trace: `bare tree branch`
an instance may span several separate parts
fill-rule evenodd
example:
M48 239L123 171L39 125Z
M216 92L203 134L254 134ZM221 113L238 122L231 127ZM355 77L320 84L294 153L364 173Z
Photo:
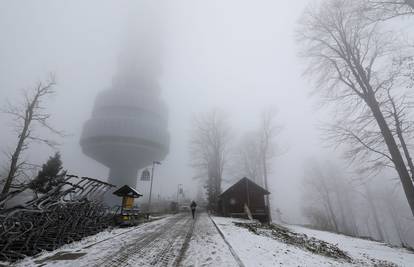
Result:
M27 164L26 161L21 161L22 153L29 147L30 141L40 142L52 146L56 146L57 142L40 137L38 137L33 134L33 130L36 125L47 129L55 134L61 135L61 133L50 126L49 127L48 120L52 116L44 111L43 102L46 96L54 94L55 78L52 74L46 83L42 82L39 82L34 89L23 94L24 102L23 106L13 105L8 103L3 112L12 116L18 123L16 130L18 134L18 140L14 151L10 156L10 164L7 176L1 194L6 195L12 186L14 181L18 175L22 175L21 172Z
M342 113L346 115L339 120L331 130L331 134L338 143L348 142L351 146L348 153L354 160L358 157L365 160L359 163L365 167L370 163L372 171L388 164L384 159L392 163L399 176L408 202L414 216L414 185L404 157L409 161L404 148L409 146L405 142L400 125L395 123L397 112L388 112L391 102L388 93L391 89L403 88L409 85L405 74L407 69L404 58L411 58L412 50L404 48L392 33L382 29L380 24L367 18L373 8L370 2L356 0L327 0L322 2L318 9L308 9L301 20L298 38L303 48L302 55L309 60L308 68L306 74L313 76L316 82L316 87L327 101L335 104L335 109L343 108L348 111ZM400 89L399 95L407 94L405 90ZM408 107L405 103L402 110ZM375 157L372 153L380 156Z
M209 209L215 211L218 198L218 196L221 192L221 184L223 177L224 170L228 162L229 149L229 145L231 138L230 128L223 114L216 110L214 110L208 113L201 114L194 118L192 134L190 145L190 151L192 158L192 166L199 171L198 177L202 177L207 178L206 186L209 205Z

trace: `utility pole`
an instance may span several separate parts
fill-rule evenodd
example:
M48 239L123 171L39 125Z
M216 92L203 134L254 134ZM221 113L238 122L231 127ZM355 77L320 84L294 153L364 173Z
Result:
M182 188L183 185L182 184L178 184L177 191L177 206L179 202L180 186Z
M157 161L153 161L151 176L150 192L149 197L148 208L148 212L150 212L151 208L151 203L152 189L153 185L154 173L155 165L158 164L156 165L161 165L161 162Z

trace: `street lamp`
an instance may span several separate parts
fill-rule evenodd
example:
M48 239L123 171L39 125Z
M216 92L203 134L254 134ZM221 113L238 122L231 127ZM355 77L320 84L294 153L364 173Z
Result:
M182 194L183 190L182 188L183 184L178 184L177 191L177 205L179 202L179 194Z
M148 212L150 212L151 204L152 189L153 183L154 173L155 165L158 164L156 165L161 165L161 162L157 161L153 161L151 177L150 192L149 197L148 208Z

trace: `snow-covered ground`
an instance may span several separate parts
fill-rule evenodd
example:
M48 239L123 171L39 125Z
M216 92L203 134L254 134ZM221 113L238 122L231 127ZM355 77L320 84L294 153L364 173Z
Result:
M193 234L188 245L182 264L184 266L224 266L228 267L239 266L230 251L228 246L220 235L212 222L206 213L201 213L197 219L194 228Z
M414 266L414 254L404 249L394 248L389 247L384 244L321 231L312 230L303 227L284 225L294 232L303 233L307 235L336 245L354 259L351 264L344 260L339 260L315 254L292 245L287 244L269 237L255 234L245 228L236 226L233 222L248 222L245 220L217 217L212 217L231 246L241 259L245 266L347 266L405 266L409 267Z
M228 246L223 239L206 213L197 214L196 220L192 220L190 213L182 213L134 227L108 230L74 243L65 246L51 252L45 252L35 257L29 257L15 264L16 267L35 266L57 267L108 266L222 266L239 266L230 251Z
M349 236L335 234L333 233L315 230L299 226L289 226L287 227L293 231L303 233L311 237L314 237L330 243L335 244L341 249L347 252L352 258L361 260L363 262L372 262L372 259L391 262L399 266L414 266L414 253L404 249L392 247L386 244L378 242L362 239L349 237Z
M30 266L64 267L115 266L172 266L180 254L188 232L190 231L193 221L188 214L179 214L174 216L170 216L159 220L143 224L136 227L129 228L117 229L110 231L106 231L60 248L58 250L43 253L35 257L29 257L19 262L15 266L19 267Z
M353 259L337 259L317 254L295 245L288 244L276 238L271 230L266 228L253 232L251 228L245 228L247 220L217 217L210 217L205 213L198 214L196 220L192 219L190 214L182 213L155 221L143 224L136 227L109 230L68 245L52 252L46 252L34 257L29 257L15 264L16 267L31 266L63 267L102 266L209 266L217 267L224 266L228 267L239 266L340 266L414 266L414 254L404 249L393 248L381 243L310 229L298 226L284 225L288 230L301 234L299 243L302 244L302 240L320 242L309 238L313 237L334 245ZM238 227L234 222L244 223Z

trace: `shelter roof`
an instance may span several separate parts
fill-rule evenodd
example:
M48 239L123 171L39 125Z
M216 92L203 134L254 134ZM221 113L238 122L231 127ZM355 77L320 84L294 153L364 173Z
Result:
M270 193L265 189L249 179L245 177L241 179L233 185L231 186L218 197L221 197L232 194L234 192L239 192L237 189L241 187L245 187L247 183L247 185L250 190L253 190L264 195L269 195Z
M125 197L125 196L129 197L138 198L144 195L142 194L135 189L127 185L125 185L123 186L114 192L113 193L113 194L121 197Z

